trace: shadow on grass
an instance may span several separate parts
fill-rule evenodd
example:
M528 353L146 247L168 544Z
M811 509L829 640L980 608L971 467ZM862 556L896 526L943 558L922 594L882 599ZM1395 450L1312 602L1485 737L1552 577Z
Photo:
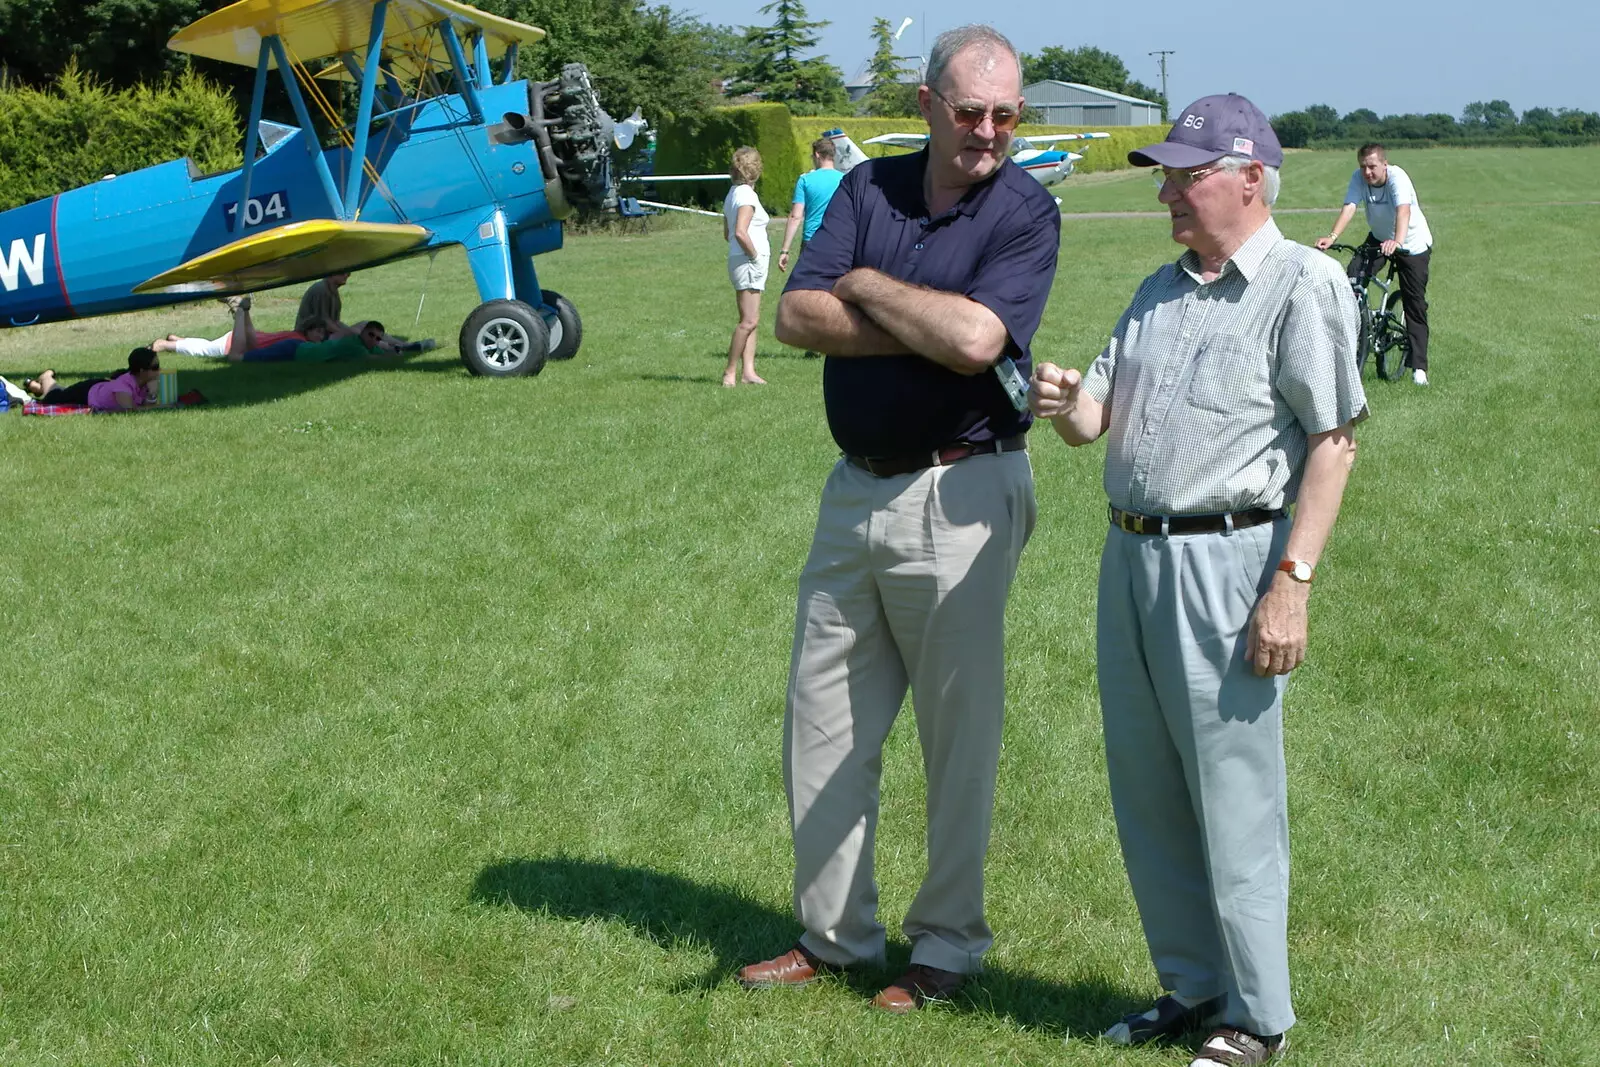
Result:
M711 384L720 384L720 375L707 375L703 376L693 375L647 373L638 376L641 381L702 385Z
M792 944L799 933L792 917L731 888L698 883L671 873L569 857L505 860L482 869L472 886L471 899L482 904L509 906L562 919L624 921L640 935L666 947L688 942L709 947L716 960L704 974L681 984L678 991L703 990L728 982L742 965L776 955ZM1121 1016L1149 1005L1131 991L1096 978L1054 980L1000 968L989 968L956 999L952 1010L981 1013L1007 1019L1019 1027L1059 1036L1092 1037ZM871 996L908 965L909 946L891 942L888 968L847 971L846 982L865 998Z
M197 388L206 398L206 408L244 407L267 403L314 391L368 373L466 376L467 372L458 360L419 359L402 356L391 359L322 363L232 363L220 360L199 368L182 367L179 376L180 393Z

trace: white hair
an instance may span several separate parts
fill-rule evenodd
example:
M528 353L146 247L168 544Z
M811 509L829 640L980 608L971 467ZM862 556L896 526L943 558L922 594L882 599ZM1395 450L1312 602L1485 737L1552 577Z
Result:
M1281 189L1281 180L1279 168L1263 164L1265 182L1264 202L1270 207L1275 204ZM1223 169L1230 173L1238 173L1251 162L1258 162L1249 157L1229 154L1222 157L1219 162Z

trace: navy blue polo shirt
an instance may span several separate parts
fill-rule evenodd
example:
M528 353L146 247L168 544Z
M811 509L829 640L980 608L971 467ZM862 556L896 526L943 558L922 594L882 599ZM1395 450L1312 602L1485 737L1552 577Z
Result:
M873 160L852 168L834 195L820 230L808 244L784 290L831 290L835 282L854 267L870 267L909 283L965 295L993 310L1009 332L1006 350L1025 377L1031 373L1030 345L1046 304L1057 264L1061 216L1052 196L1009 158L992 177L970 189L953 209L930 219L922 189L927 150ZM901 354L876 357L827 357L824 368L824 402L831 432L840 449L849 454L880 458L929 451L961 440L980 441L1026 432L1032 416L1015 411L994 373L964 376L921 356Z

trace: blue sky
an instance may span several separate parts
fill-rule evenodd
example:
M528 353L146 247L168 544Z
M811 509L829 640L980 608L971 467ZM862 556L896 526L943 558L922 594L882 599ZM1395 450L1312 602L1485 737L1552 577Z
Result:
M1048 46L1096 45L1122 57L1134 78L1159 89L1159 72L1149 51L1169 48L1168 88L1174 107L1211 92L1241 92L1271 115L1325 102L1343 113L1364 106L1381 113L1443 112L1458 116L1471 100L1506 99L1518 113L1536 105L1600 111L1600 68L1592 51L1600 36L1600 4L1593 0L1536 0L1491 4L1478 0L1306 4L1297 0L1252 3L1161 0L1114 0L1068 5L1031 0L991 6L945 0L881 0L873 5L841 0L811 0L806 5L810 18L831 21L818 48L849 77L871 52L869 33L873 17L916 19L902 38L902 54L916 54L941 31L967 21L990 21L1025 52ZM740 25L769 22L755 0L667 0L672 6L714 23Z

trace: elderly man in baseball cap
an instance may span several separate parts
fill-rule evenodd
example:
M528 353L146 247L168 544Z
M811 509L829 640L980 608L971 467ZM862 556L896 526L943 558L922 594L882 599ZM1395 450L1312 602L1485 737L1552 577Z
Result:
M1143 281L1105 349L1083 374L1043 362L1035 369L1030 404L1072 446L1107 437L1104 485L1110 504L1097 607L1097 669L1113 807L1126 866L1163 994L1147 1012L1129 1015L1104 1034L1110 1041L1137 1045L1213 1024L1190 1067L1256 1067L1282 1054L1293 1021L1287 955L1288 845L1282 702L1288 676L1304 659L1312 578L1337 515L1354 451L1353 425L1366 409L1354 356L1358 316L1349 283L1333 259L1283 237L1271 217L1283 152L1265 116L1243 96L1204 97L1184 110L1165 140L1129 154L1132 164L1153 167L1175 240L1189 249Z

